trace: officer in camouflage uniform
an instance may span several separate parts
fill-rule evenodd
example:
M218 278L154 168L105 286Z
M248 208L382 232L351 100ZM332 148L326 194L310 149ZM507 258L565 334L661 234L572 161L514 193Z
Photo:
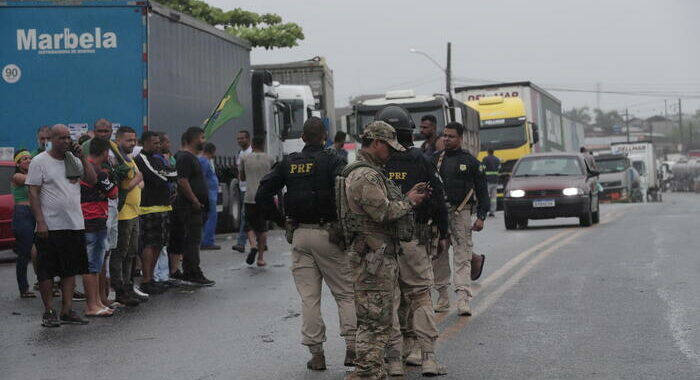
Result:
M466 316L471 315L470 301L472 297L471 284L472 273L471 269L473 253L472 231L481 231L490 206L486 178L479 160L462 148L462 140L464 129L462 124L454 122L445 126L443 134L445 150L434 154L433 159L445 184L445 190L449 213L453 254L454 285L457 298L457 310L459 315ZM439 295L436 310L443 311L449 307L449 300L447 288L450 283L450 273L449 256L446 251L442 251L433 261L435 285ZM474 194L476 195L477 217L472 226L471 220Z
M346 379L385 379L384 358L391 330L394 293L397 283L397 267L396 256L399 252L399 240L411 240L413 233L413 208L421 203L428 195L426 183L418 184L404 195L386 176L382 168L394 150L406 150L397 142L395 130L385 122L376 121L367 125L362 136L362 149L358 154L358 161L347 166L336 182L337 206L346 243L353 277L357 324L355 372L349 373Z
M387 353L389 374L393 376L403 375L402 354L407 357L405 363L422 367L423 376L445 375L447 370L435 359L435 344L438 334L430 293L433 285L433 273L430 254L433 240L440 241L443 249L449 246L449 231L447 210L444 198L443 185L435 167L419 148L413 147L413 133L414 125L409 112L397 105L388 105L377 112L375 119L387 122L395 128L399 143L407 149L403 152L394 152L386 166L389 178L406 192L417 183L428 182L431 190L430 198L415 209L415 226L413 239L409 242L401 242L402 255L398 256L399 278L392 332ZM432 237L432 224L436 225L440 235Z
M335 198L335 179L348 163L333 150L322 148L327 135L322 120L315 116L305 121L302 138L306 144L302 151L293 153L286 157L263 178L256 194L256 204L260 205L271 220L277 212L273 198L286 185L285 206L288 242L292 244L292 274L302 302L302 344L308 346L312 356L306 366L313 370L326 370L323 344L326 340L325 327L321 312L322 281L326 282L338 306L341 336L346 339L346 356L344 362L345 366L353 366L355 355L356 319L351 274L346 254L338 244L343 242L338 228Z

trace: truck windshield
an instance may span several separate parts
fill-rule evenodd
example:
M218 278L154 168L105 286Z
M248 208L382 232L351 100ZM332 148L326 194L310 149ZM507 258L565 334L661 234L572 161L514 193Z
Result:
M634 168L638 171L639 175L643 176L646 175L646 171L645 164L643 161L633 161L632 164Z
M410 113L415 125L414 134L414 139L419 140L425 139L420 134L420 125L422 117L426 115L433 115L437 120L437 132L438 136L441 134L445 124L445 114L442 108L434 108L430 109L422 108L415 108L413 109L406 107ZM360 112L359 114L357 127L358 129L358 135L361 134L365 126L374 120L374 117L377 111L372 111L370 112ZM402 104L403 107L407 106Z
M514 175L516 177L543 176L579 176L584 174L578 159L571 157L533 157L531 158L525 158L520 161L515 170Z
M622 158L617 159L603 160L596 159L596 163L598 170L602 173L611 173L624 171L627 167L626 160Z
M301 137L303 131L304 117L304 105L303 100L299 99L280 99L278 100L288 106L291 111L292 121L292 127L288 134L287 138L292 139L297 139Z
M519 147L523 145L527 142L525 124L517 124L519 125L500 127L482 127L479 131L481 146L481 150L484 151L491 149L497 150L502 149L510 149Z

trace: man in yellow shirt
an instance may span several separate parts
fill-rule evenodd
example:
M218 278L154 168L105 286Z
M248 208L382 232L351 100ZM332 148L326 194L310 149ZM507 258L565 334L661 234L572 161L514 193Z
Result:
M117 247L110 259L110 274L111 284L116 293L116 301L129 306L135 306L148 299L136 294L133 289L132 274L132 265L138 249L139 229L139 210L141 199L141 188L143 184L143 177L131 156L137 140L135 130L126 126L122 126L116 132L116 142L124 160L124 164L130 168L128 175L120 182L120 192L126 192L126 197L119 210L118 217L118 238Z

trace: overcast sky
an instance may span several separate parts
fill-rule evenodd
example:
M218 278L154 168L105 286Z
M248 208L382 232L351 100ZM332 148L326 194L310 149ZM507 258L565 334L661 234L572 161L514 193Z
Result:
M595 89L600 82L603 91L667 91L669 96L644 97L601 94L601 108L622 110L627 106L631 112L642 117L664 112L664 99L668 99L670 112L675 112L678 94L682 93L696 96L682 100L684 112L700 108L700 1L691 0L581 1L543 0L422 1L410 0L397 1L259 0L205 0L211 4L227 10L237 7L257 12L273 12L302 26L306 37L296 48L271 50L253 49L252 64L302 60L324 55L334 72L336 105L345 105L350 97L363 94L382 93L389 89L413 88L418 93L444 92L444 74L425 57L409 53L409 49L415 48L425 52L444 66L447 40L452 42L455 85L478 84L477 80L516 81L528 80L545 88ZM565 109L577 106L596 107L596 94L551 91L561 99Z

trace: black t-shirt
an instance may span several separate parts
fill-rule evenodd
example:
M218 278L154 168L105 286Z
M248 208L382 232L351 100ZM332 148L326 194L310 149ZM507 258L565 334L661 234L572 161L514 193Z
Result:
M185 151L180 151L175 155L176 161L176 168L178 179L182 178L187 179L194 194L202 205L208 205L208 192L206 183L204 179L202 168L197 157L189 152ZM178 191L176 202L176 207L191 207L192 203L188 200L182 191Z

